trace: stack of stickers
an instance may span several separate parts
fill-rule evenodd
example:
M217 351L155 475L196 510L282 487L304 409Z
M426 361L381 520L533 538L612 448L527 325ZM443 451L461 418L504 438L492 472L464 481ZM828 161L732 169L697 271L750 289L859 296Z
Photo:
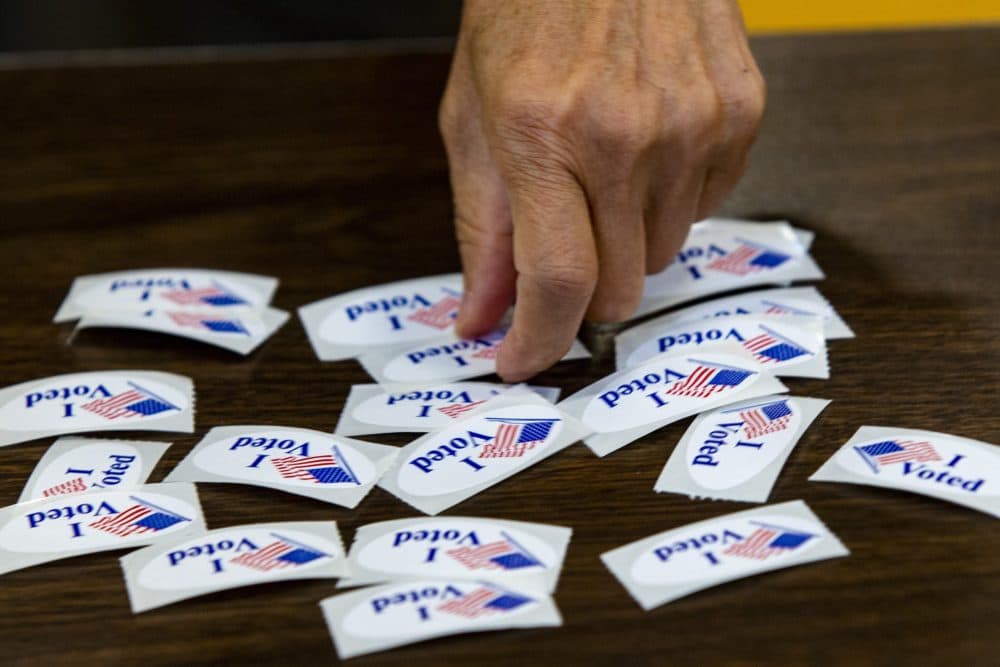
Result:
M350 577L341 580L339 586L380 585L325 599L320 604L341 659L446 635L514 628L560 626L562 620L551 596L556 587L571 534L567 527L479 518L451 517L446 518L393 520L359 527L349 554Z
M248 355L287 321L288 313L268 306L279 282L276 278L252 274L200 269L149 269L90 275L76 278L54 318L55 322L78 320L74 332L91 327L110 327L148 330L187 338L224 348L243 355Z

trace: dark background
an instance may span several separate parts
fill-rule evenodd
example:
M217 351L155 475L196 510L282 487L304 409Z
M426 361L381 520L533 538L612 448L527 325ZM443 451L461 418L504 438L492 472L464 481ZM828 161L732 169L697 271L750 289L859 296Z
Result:
M446 37L457 32L462 0L244 0L239 2L219 0L174 0L167 2L143 0L0 0L0 52L214 45L272 44L344 40Z

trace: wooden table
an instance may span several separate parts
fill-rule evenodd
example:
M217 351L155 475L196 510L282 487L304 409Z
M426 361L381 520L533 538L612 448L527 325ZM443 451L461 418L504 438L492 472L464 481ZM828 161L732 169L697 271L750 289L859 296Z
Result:
M858 339L831 343L831 381L791 381L793 392L834 400L794 451L772 494L773 502L804 498L852 550L852 556L729 583L644 614L604 568L599 553L652 533L747 507L652 493L653 481L687 423L674 424L601 461L579 445L460 505L452 513L567 524L575 529L558 594L565 627L462 636L357 659L358 665L531 664L988 664L1000 649L995 623L1000 607L1000 532L995 518L929 498L866 487L809 483L805 479L862 424L899 425L999 442L1000 314L998 251L1000 148L1000 29L760 39L753 44L770 84L769 110L750 172L723 212L761 218L784 217L817 233L814 255L830 276L820 287L856 331ZM178 436L151 479L159 480L211 426L259 422L332 430L351 384L369 381L356 362L319 363L295 319L249 359L188 341L135 332L92 330L67 346L69 328L49 322L74 275L138 267L201 266L274 274L282 280L275 304L287 309L351 288L457 269L444 156L436 134L434 114L449 60L445 54L340 56L173 65L13 69L0 72L0 277L2 386L69 371L143 367L191 375L198 389L198 434ZM211 595L138 616L130 614L116 554L104 552L0 576L0 661L8 665L103 665L326 664L337 659L316 603L337 591L331 581L274 584ZM210 527L273 520L336 519L347 541L361 524L415 514L378 488L354 512L255 487L204 484L199 489ZM51 439L0 449L0 504L11 503ZM565 364L537 378L574 391L611 370L606 360ZM371 439L402 445L405 435Z

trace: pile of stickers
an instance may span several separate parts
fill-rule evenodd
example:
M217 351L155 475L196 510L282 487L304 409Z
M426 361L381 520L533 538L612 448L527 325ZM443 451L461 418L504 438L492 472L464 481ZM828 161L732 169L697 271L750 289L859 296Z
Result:
M453 633L562 624L552 598L572 532L567 527L457 516L397 520L361 526L347 555L334 521L251 524L207 531L193 483L234 483L272 488L354 509L376 485L426 515L436 515L580 441L598 456L606 456L668 424L695 417L656 480L654 491L764 504L795 444L830 401L790 394L781 377L828 378L827 341L854 335L816 288L786 285L824 277L808 253L812 236L787 224L710 219L695 225L676 262L647 281L640 315L735 290L772 286L699 303L628 328L615 339L617 371L559 402L558 388L469 381L492 372L505 329L468 341L455 337L452 327L461 298L461 276L434 276L358 290L305 306L299 312L320 360L357 359L378 383L352 386L334 434L287 426L235 425L212 427L160 484L144 484L167 443L62 437L40 461L17 504L0 510L0 573L85 553L146 546L120 559L134 613L215 591L269 581L340 577L340 587L370 586L319 603L342 659ZM603 562L645 610L701 589L762 572L849 554L846 547L801 500L760 507L669 530L605 552ZM150 371L108 371L45 378L0 390L0 445L87 431L141 430L193 432L194 389L189 378ZM286 316L266 306L276 283L263 277L204 271L153 271L78 278L56 319L156 329L173 313L203 313L207 322L255 322L270 334ZM1000 516L993 488L1000 459L994 445L934 432L865 426L810 478L907 489ZM422 434L401 449L355 438L392 431ZM578 342L565 359L589 355Z
M214 270L180 269L154 269L152 270L118 272L77 277L57 312L54 322L78 320L74 333L86 328L101 327L140 329L184 337L224 348L243 355L249 354L274 333L288 320L288 313L268 306L279 282L274 277Z

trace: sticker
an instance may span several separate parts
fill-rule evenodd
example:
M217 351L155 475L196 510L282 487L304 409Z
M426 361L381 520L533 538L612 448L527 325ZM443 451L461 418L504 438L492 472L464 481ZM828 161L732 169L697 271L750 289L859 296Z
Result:
M436 514L502 481L564 449L591 431L576 420L532 392L514 387L447 427L418 438L403 448L393 465L379 482L379 486L419 510L429 514Z
M439 637L471 632L534 627L558 627L563 623L553 600L545 595L524 592L493 583L443 579L426 579L362 589L322 600L320 605L340 659L345 659Z
M446 336L451 333L462 295L462 275L457 273L418 278L364 288L344 293L306 305L298 310L314 350L320 360L329 361L350 358L369 351L374 347L404 345Z
M700 412L737 401L788 391L785 386L754 360L750 353L736 343L713 343L694 353L679 352L660 355L634 368L615 373L585 388L559 403L558 407L581 420L595 434L585 438L585 443L597 456L604 456L663 426Z
M760 285L779 284L797 280L822 280L825 276L811 257L793 227L786 222L757 222L722 219L709 219L694 224L676 260L662 272L646 278L642 301L633 318L708 295Z
M831 481L885 487L916 493L972 508L1000 518L1000 447L980 441L937 432L886 427L864 426L810 477L810 481Z
M31 381L0 389L0 446L8 445L54 435L93 431L147 430L182 432L194 432L194 401L192 380L184 376L154 371L99 371L55 376Z
M120 558L133 613L139 613L209 593L268 582L341 577L349 572L336 522L331 521L308 521L253 524L216 529L193 538L187 536L163 541Z
M803 501L797 500L735 513L691 524L637 541L602 554L602 561L642 608L648 610L709 587L769 571L847 555L849 551L825 526Z
M146 269L81 276L76 278L53 320L59 322L74 320L88 313L128 312L139 313L151 310L201 310L216 312L259 310L268 305L278 284L277 278L253 274L202 269L167 268L163 269Z
M74 331L95 327L131 328L158 332L191 339L247 355L277 331L287 320L289 315L284 311L268 307L258 311L229 312L222 308L169 308L139 312L124 311L83 313Z
M205 532L204 520L194 484L150 484L128 490L97 491L81 495L62 496L27 502L0 509L0 574L48 562L85 554L151 544L167 536L188 537Z
M271 488L350 508L357 506L396 457L399 449L302 428L261 425L240 425L213 428L167 476L164 481L239 483Z
M510 388L511 385L476 382L460 382L415 389L408 386L394 387L390 385L365 384L352 386L345 406L334 433L347 436L399 432L426 432L445 427L462 415L474 409L487 400ZM557 400L560 392L559 388L522 385L551 402Z
M357 586L403 579L428 578L485 580L525 590L551 594L556 587L572 530L561 526L471 517L440 517L386 521L362 526L357 530L349 556L351 577L340 581L338 586Z
M785 318L762 315L734 315L683 323L653 332L647 338L616 341L616 351L619 370L636 366L659 354L683 350L695 355L702 346L720 341L737 343L751 353L757 361L775 375L827 379L829 375L826 345L820 317Z
M452 336L407 347L397 347L360 356L357 360L377 382L419 385L456 381L495 373L497 353L507 330L502 328L491 333L471 339L462 339ZM590 357L589 351L575 339L571 347L561 360L565 361Z
M691 497L750 502L765 502L785 462L801 436L830 401L821 399L773 395L730 405L699 415L685 433L664 467L654 487L655 491L685 494Z
M823 323L823 332L826 339L854 338L854 334L844 321L817 289L810 286L759 290L716 299L671 312L624 331L616 336L616 357L620 362L629 355L627 351L636 349L641 343L656 336L658 332L673 329L679 325L704 319L738 315L766 315L770 317L781 317L790 319L820 317Z
M18 500L19 503L50 497L97 491L130 489L144 484L158 461L171 443L162 442L64 437L55 441L35 467Z

